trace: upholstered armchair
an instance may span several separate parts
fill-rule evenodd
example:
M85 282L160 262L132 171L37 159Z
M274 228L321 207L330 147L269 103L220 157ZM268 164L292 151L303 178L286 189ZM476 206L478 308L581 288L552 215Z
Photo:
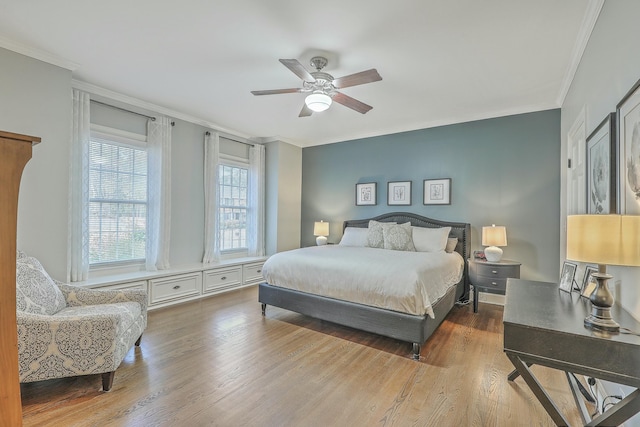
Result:
M20 382L29 382L58 378L91 374L102 374L103 391L110 391L115 372L131 347L139 344L147 322L147 296L144 290L96 290L62 284L51 279L38 260L19 252L16 271L18 345Z

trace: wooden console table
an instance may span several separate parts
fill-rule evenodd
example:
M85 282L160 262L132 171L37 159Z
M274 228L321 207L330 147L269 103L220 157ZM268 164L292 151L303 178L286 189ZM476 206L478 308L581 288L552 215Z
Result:
M22 426L22 413L20 393L18 360L16 306L16 235L19 186L23 169L30 158L32 153L32 145L40 142L40 138L0 131L0 426Z
M591 302L575 293L567 293L558 289L558 284L514 279L508 279L503 321L504 325L504 350L516 369L507 378L512 381L521 376L556 424L565 426L570 425L530 370L531 365L541 365L567 372L573 393L585 426L606 426L619 425L640 411L640 336L599 332L584 327L583 320L591 310ZM576 384L569 372L636 387L634 391L603 413L591 419L584 402L575 389ZM611 313L622 327L640 334L640 323L616 304Z

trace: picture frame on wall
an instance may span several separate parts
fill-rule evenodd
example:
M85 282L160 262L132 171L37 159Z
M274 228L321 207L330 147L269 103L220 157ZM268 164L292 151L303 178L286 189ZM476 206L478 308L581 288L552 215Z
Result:
M377 183L373 182L374 183L362 183L356 184L356 206L377 205Z
M564 261L560 276L559 289L570 293L572 291L575 278L576 268L577 270L577 264L568 261Z
M586 139L587 175L587 213L592 214L606 214L617 213L617 177L616 164L617 158L616 139L616 112L608 114L605 118Z
M623 98L618 104L616 109L617 121L617 133L619 142L618 171L619 198L620 214L635 215L640 214L640 79Z
M424 179L424 205L451 205L451 178L445 178L443 179Z
M412 191L412 181L395 181L393 182L388 182L387 195L387 205L411 205Z
M595 279L592 275L598 272L598 268L594 266L586 266L582 282L581 291L581 296L588 298L590 297L592 292L595 290L597 283Z

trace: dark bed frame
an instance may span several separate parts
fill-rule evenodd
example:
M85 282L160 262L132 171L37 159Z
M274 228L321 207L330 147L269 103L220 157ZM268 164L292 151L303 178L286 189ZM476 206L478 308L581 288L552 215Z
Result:
M451 227L450 237L458 237L458 243L455 249L465 260L463 277L457 285L449 290L445 295L432 305L435 317L413 315L316 295L270 285L266 283L260 284L258 300L262 305L262 314L265 315L266 306L270 305L282 308L315 318L408 342L413 343L413 358L418 360L420 356L420 347L442 322L457 301L468 302L470 286L467 261L470 254L470 224L436 220L411 213L384 213L374 218L344 221L344 227L354 227L367 228L370 219L375 221L404 223L409 222L414 226L430 228Z

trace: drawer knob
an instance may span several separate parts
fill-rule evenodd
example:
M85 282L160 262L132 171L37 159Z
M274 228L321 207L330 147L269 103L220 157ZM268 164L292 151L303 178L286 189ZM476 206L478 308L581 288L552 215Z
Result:
M490 283L494 286L497 286L497 283L495 282Z
M492 270L493 275L494 274L498 274L498 271L496 270Z
M180 285L177 285L172 288L175 290L180 289Z
M261 269L260 269L256 271L258 272L256 273L261 273Z
M228 277L225 276L221 277L221 280L226 280L227 278Z

